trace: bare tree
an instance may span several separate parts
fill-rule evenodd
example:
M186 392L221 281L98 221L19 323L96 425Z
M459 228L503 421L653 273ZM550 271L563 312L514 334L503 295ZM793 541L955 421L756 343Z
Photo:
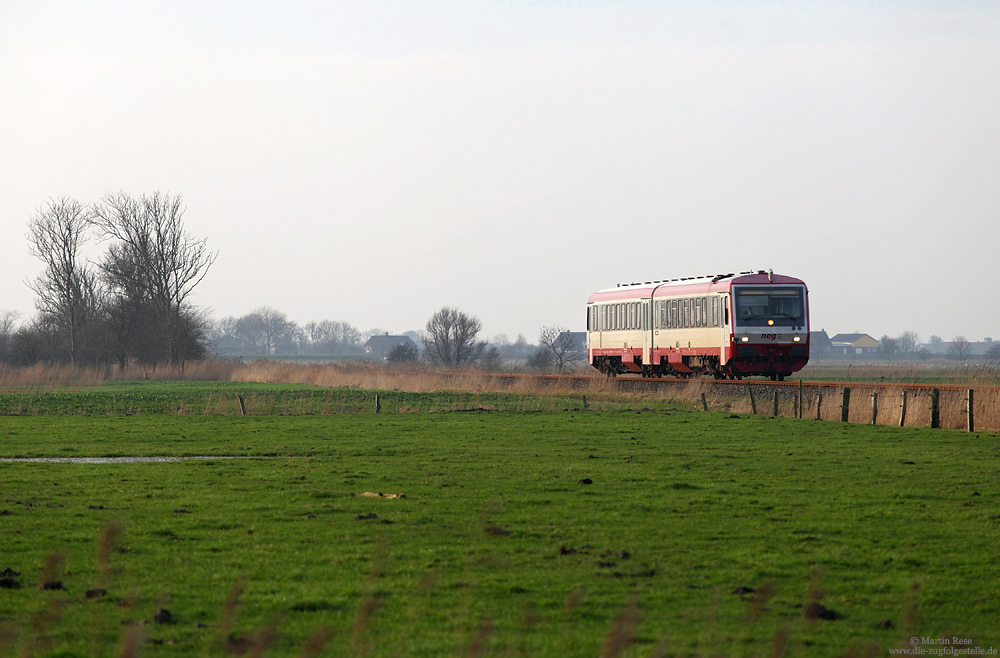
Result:
M123 193L106 195L94 208L91 221L105 239L114 241L100 267L105 277L126 301L148 303L158 319L162 335L166 341L168 358L172 362L183 361L181 345L184 341L181 331L185 323L183 316L190 294L203 279L218 254L208 250L205 239L195 240L184 230L183 215L185 210L180 197L157 192L137 198Z
M913 331L904 331L896 340L899 352L906 355L912 355L917 353L920 347L921 343L919 335Z
M553 357L551 352L543 347L538 347L535 351L526 361L527 367L543 371L549 370L553 364Z
M391 363L409 363L416 362L419 357L419 350L415 344L409 342L407 343L401 343L392 348L385 357L385 360Z
M953 338L951 342L948 344L947 351L948 355L964 363L968 359L971 354L972 344L963 336L960 335Z
M358 351L360 347L361 333L353 326L347 322L324 320L319 322L309 322L304 327L304 331L310 345L310 349L312 353L334 354L339 353L352 353Z
M479 359L486 347L486 342L477 340L481 327L481 322L476 318L454 308L444 307L429 319L426 326L426 334L423 339L426 355L431 362L451 366L474 363Z
M279 345L286 344L292 341L299 330L296 324L288 319L284 313L270 307L264 306L256 309L252 312L237 319L234 326L234 332L247 345L258 349L265 355L274 354Z
M61 197L40 208L29 222L28 238L32 254L44 263L45 270L35 281L27 284L37 294L36 307L47 324L63 332L66 338L69 360L73 364L77 361L78 341L81 326L96 315L95 277L80 254L80 248L87 241L88 213L84 205L73 199Z
M878 353L884 360L891 362L900 350L899 349L897 339L885 335L879 340Z
M990 346L985 353L985 355L989 360L994 361L1000 361L1000 343Z
M15 324L20 316L19 312L12 310L0 310L0 362L10 362L11 349L13 338L15 331Z
M572 364L583 361L585 356L583 351L571 332L561 327L546 327L541 328L539 339L539 347L550 354L550 362L555 365L556 369L561 372Z

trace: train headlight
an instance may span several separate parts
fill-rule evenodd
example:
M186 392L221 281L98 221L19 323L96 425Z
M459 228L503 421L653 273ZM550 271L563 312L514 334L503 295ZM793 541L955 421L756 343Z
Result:
M767 322L767 323L769 326L773 326L774 325L774 321L773 319L769 319Z
M741 342L749 342L749 337L747 336L742 336L741 338Z
M794 336L793 339L794 342L800 342L801 339L800 336Z

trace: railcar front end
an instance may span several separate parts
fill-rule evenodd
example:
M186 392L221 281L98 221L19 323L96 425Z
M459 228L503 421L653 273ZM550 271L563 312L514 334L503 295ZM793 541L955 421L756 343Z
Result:
M779 380L802 369L809 359L808 292L804 283L796 279L770 274L755 274L734 280L731 294L733 319L732 340L733 346L730 370L734 377L751 376L765 376Z

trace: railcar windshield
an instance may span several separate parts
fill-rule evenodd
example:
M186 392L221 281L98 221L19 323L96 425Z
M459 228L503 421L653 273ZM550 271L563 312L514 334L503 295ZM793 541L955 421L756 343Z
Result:
M802 288L791 287L767 286L756 288L751 287L736 289L736 323L741 326L805 326L805 308Z

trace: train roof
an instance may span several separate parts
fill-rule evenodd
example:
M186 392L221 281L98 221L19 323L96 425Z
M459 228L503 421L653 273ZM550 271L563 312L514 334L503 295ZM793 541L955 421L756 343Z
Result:
M773 273L773 271L758 270L735 273L678 278L674 279L620 284L613 288L601 290L591 295L589 301L634 298L638 296L647 297L656 292L657 296L667 296L728 291L732 285L753 284L793 284L804 285L803 281L797 278Z

